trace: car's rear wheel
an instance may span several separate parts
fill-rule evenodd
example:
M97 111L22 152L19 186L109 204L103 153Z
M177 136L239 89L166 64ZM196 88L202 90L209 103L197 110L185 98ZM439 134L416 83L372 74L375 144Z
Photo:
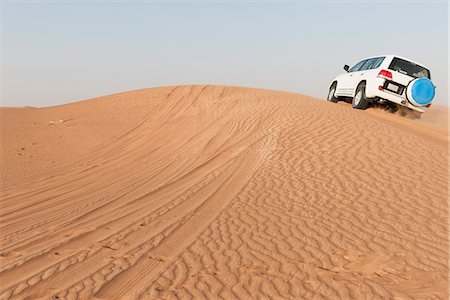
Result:
M334 102L332 103L337 103L339 98L335 97L336 87L337 85L335 81L330 87L329 92L327 97L327 101Z
M356 91L355 95L353 98L352 103L352 107L358 109L365 109L368 107L369 103L368 99L366 98L365 91L365 83L360 83L357 88Z

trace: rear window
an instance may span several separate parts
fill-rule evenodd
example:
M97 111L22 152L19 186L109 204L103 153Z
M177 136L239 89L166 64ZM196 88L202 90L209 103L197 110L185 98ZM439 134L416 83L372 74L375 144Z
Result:
M423 77L430 78L430 71L425 68L400 58L394 57L389 67L389 69L394 70L396 71L415 78L419 78Z

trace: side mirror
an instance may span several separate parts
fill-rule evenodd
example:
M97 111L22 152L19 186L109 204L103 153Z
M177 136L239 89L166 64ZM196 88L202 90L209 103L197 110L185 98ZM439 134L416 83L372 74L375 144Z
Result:
M349 65L344 65L343 69L347 72L349 72Z

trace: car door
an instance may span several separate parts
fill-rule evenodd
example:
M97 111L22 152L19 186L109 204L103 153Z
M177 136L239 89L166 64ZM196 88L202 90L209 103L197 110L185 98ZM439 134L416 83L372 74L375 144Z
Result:
M355 79L355 73L358 73L361 68L367 61L368 60L364 60L359 62L351 68L349 69L348 73L342 75L342 76L338 81L337 94L350 97L354 95L352 93L353 91L353 87Z
M353 97L355 94L356 89L358 85L365 77L365 73L369 71L371 69L371 65L372 65L376 62L376 58L372 58L364 61L364 62L358 69L353 72L352 71L352 75L349 80L349 91L350 95L349 96Z

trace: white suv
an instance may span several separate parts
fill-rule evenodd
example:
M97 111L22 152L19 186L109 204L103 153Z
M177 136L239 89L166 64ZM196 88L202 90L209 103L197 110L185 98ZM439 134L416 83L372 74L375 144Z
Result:
M435 87L431 81L430 71L424 66L405 58L394 55L384 55L365 59L359 62L351 68L347 65L344 66L345 73L335 77L330 86L327 100L333 102L337 102L340 97L352 97L352 107L359 109L366 109L370 103L384 103L390 105L403 106L421 113L425 112L426 107L429 107L435 95Z

